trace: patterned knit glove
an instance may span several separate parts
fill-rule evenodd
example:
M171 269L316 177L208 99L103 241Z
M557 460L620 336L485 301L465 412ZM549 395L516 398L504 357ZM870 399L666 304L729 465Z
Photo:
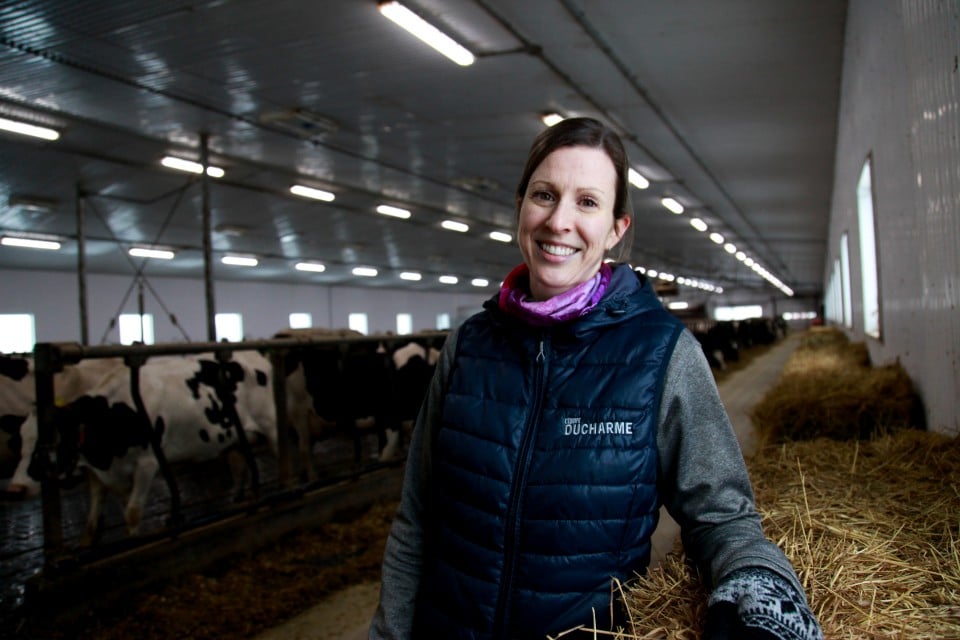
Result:
M708 609L703 640L823 640L822 631L803 594L798 592L790 583L772 571L760 568L751 567L738 570L726 577L715 589L708 600Z

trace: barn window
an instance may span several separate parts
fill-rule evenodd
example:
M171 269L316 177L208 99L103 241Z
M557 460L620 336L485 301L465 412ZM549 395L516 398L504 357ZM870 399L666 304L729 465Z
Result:
M849 236L847 232L844 232L841 237L840 252L840 275L843 318L843 324L848 328L852 329L853 325L850 274L849 242Z
M312 328L312 315L309 313L295 313L297 312L289 314L289 328L293 329L308 328Z
M368 335L368 318L366 313L350 313L348 316L348 327L365 335Z
M871 159L868 157L863 166L857 187L857 206L860 246L864 332L868 335L879 339L881 334L877 255L877 248L875 232L875 215L872 182L872 172Z
M727 321L742 320L752 318L759 318L763 316L763 310L761 305L741 305L737 306L719 306L714 309L714 319L718 321Z
M155 340L154 335L154 326L152 314L121 314L119 317L119 324L120 344L127 345L137 342L144 344L154 344Z
M33 314L0 314L0 352L7 353L24 353L33 351L35 341L35 320Z
M839 259L835 259L831 270L824 300L824 309L825 317L829 322L842 323L842 304L839 281L840 275Z
M217 313L215 317L216 341L226 340L232 342L238 342L243 340L243 330L242 315L235 313Z
M436 330L446 330L450 329L450 314L446 313L439 313L436 318Z
M412 333L412 314L406 313L398 313L396 316L396 330L398 335L406 335Z

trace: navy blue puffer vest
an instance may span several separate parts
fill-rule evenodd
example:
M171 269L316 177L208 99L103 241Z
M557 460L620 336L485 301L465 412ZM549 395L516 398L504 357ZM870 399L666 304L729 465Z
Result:
M665 370L682 325L664 310L648 284L626 267L620 267L599 306L575 322L547 329L532 328L502 314L493 303L460 326L457 351L436 446L423 571L415 624L415 637L524 639L545 637L592 621L594 609L600 624L610 624L611 577L625 579L646 568L660 503L657 493L656 421Z

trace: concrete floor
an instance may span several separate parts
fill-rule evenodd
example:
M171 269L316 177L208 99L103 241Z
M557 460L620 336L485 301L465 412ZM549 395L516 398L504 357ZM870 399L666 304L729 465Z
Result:
M256 640L362 640L366 638L368 625L376 607L379 585L373 582L353 586L320 603L315 607L282 625L259 636ZM745 456L749 457L755 451L756 440L749 414L752 408L778 379L784 365L799 343L799 335L794 334L780 341L764 354L755 358L747 367L732 374L720 383L719 391ZM662 510L660 523L654 535L651 568L656 566L673 547L679 533L679 526Z

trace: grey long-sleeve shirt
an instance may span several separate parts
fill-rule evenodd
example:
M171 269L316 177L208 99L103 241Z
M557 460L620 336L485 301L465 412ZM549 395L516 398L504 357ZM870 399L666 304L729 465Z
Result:
M762 567L772 570L792 583L800 594L804 592L791 565L780 549L764 536L742 454L701 346L689 331L684 331L678 340L667 369L657 429L660 496L668 511L680 526L685 552L696 561L709 589L732 572L745 567ZM387 540L383 562L380 601L369 631L370 640L410 639L422 561L424 499L432 476L431 446L441 422L440 414L456 349L457 334L455 330L448 336L411 438L401 501Z

